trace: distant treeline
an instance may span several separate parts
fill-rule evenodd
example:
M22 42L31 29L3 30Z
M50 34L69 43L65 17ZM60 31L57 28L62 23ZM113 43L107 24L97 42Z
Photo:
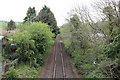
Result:
M4 20L0 20L0 22L8 22L10 21ZM18 23L19 23L21 22L15 21L13 22Z

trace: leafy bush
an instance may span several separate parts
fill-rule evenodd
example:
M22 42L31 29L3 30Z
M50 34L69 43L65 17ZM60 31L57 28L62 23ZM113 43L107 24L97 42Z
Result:
M30 67L30 66L23 63L19 65L18 65L15 70L17 75L18 75L18 78L35 78L37 73L37 69L33 67Z
M120 44L120 35L117 35L114 39L112 43L106 45L105 50L105 52L104 52L106 56L112 59L118 58L118 57L120 53L120 46L119 48Z
M14 68L12 66L9 71L8 71L3 75L5 78L9 78L11 80L18 77L18 76Z
M15 59L18 58L18 62L26 62L30 63L31 67L33 65L33 66L38 67L38 64L41 65L43 64L43 61L44 57L50 48L50 47L53 43L53 36L54 36L50 30L48 26L48 25L41 23L35 23L31 24L20 24L19 27L19 32L10 34L10 35L7 36L12 39L14 40L9 42L12 43L13 43L17 45L17 49L14 54L13 52L11 55L11 57L15 55ZM34 65L32 64L34 63Z
M119 66L120 62L120 35L116 35L118 36L114 37L113 42L110 43L106 45L104 50L105 50L104 54L106 55L109 60L108 61L110 62L105 65L104 66L105 70L106 68L107 74L110 74L107 76L114 78L120 78L120 69L119 71L120 65Z
M12 67L11 67L9 71L6 72L3 76L3 78L7 78L11 80L16 79L14 80L18 79L22 80L22 78L35 78L37 73L37 72L36 68L32 67L30 67L30 66L23 63L21 64L19 64L16 68Z
M12 33L8 35L8 38L13 39L9 41L5 48L6 52L5 50L5 58L9 59L11 62L11 64L14 68L11 69L5 73L5 78L12 78L10 79L17 78L35 78L37 73L37 68L42 65L43 65L44 61L44 59L45 59L50 48L54 41L53 39L54 35L50 30L49 26L45 24L38 22L40 23L26 24L28 23L24 24L19 24L17 28L18 28L18 32L16 33ZM11 44L12 44L16 45L17 49L14 51L11 50Z
M102 70L96 69L90 72L90 73L85 76L85 78L105 78L107 76L103 75L104 74L100 71Z
M76 55L76 57L75 55L73 59L74 65L77 69L80 69L81 66L79 65L83 65L82 64L84 60L83 61L84 57L80 55Z

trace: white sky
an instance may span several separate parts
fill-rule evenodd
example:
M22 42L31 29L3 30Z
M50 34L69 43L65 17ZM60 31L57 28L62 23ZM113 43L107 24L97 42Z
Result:
M76 6L77 5L87 5L89 8L91 4L91 0L0 0L0 20L8 20L8 21L12 19L12 20L17 21L18 21L22 22L24 18L26 15L27 10L29 6L33 7L33 5L36 9L37 13L41 10L44 5L47 5L51 10L54 14L57 21L58 26L60 26L65 23L65 18L67 17L67 13L71 11L70 10Z

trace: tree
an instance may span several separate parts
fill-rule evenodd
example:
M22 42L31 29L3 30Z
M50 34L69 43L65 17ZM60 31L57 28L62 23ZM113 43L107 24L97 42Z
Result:
M14 30L16 27L15 22L12 20L11 19L9 23L8 21L7 30Z
M118 9L119 7L118 14L118 23L120 27L120 2L119 0Z
M57 35L59 31L59 27L58 29L57 24L55 17L53 13L50 9L51 8L49 8L45 5L39 13L38 12L37 19L35 20L40 21L44 23L47 23L50 27L51 31Z
M7 36L12 39L13 39L15 44L17 45L17 50L16 48L15 53L11 52L10 57L8 54L9 59L13 60L18 59L19 63L22 62L29 62L31 66L36 66L37 68L37 65L41 65L43 64L43 60L45 57L43 56L45 56L47 52L50 48L54 41L53 40L54 35L50 30L48 26L49 25L44 24L39 22L40 23L35 23L29 24L29 25L25 23L26 24L21 24L17 26L21 27L18 29L21 31L14 34L12 32L11 34ZM10 44L14 42L13 41L9 41Z
M115 17L115 11L112 6L108 6L104 8L103 11L103 12L109 20L110 21L112 21Z
M70 18L70 21L73 27L77 30L80 25L80 21L78 16L79 15L75 14L71 17L73 18Z
M70 19L69 24L70 25L63 25L62 30L61 28L62 37L63 41L68 52L69 53L70 53L73 59L74 65L78 70L78 72L80 71L84 77L91 78L101 78L105 77L114 78L120 78L120 37L120 27L118 24L120 23L119 20L118 14L120 9L120 2L118 6L117 0L98 0L100 1L97 6L96 8L99 7L99 9L96 9L95 8L96 12L99 10L98 15L90 14L88 10L85 8L78 7L74 9L73 10L72 14L73 14L68 20ZM97 17L97 16L99 17L97 22L97 18L95 22L94 18L95 19L94 16ZM92 65L91 63L91 61L97 63ZM75 14L79 15L78 16L78 19L76 15L74 15ZM86 65L90 65L88 66L86 68ZM72 30L68 29L71 28L72 28ZM92 71L92 66L93 68L93 70ZM87 68L87 72L86 70ZM69 35L71 36L68 36ZM91 66L91 69L90 67Z
M107 60L106 61L108 61L108 62L105 66L104 64L102 68L104 68L103 72L107 74L106 76L113 78L120 78L120 64L119 66L120 62L120 46L119 48L120 44L120 24L119 26L120 22L119 23L120 19L120 16L119 18L120 12L119 13L120 9L120 4L119 0L100 0L100 1L97 6L102 7L100 8L99 8L101 12L104 16L104 22L105 22L108 24L103 26L107 28L106 29L105 31L107 35L106 40L107 38L105 45L104 45L105 47L106 48L102 50L105 52L103 52L106 57ZM105 61L104 59L103 61L100 61L105 63Z
M24 22L28 22L31 23L35 21L36 16L36 12L35 7L31 8L30 6L27 11L26 16L24 19Z

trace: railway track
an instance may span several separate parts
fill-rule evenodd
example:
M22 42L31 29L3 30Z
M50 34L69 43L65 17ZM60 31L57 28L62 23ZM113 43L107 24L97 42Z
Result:
M49 56L44 69L42 73L43 73L40 78L76 78L75 73L73 71L71 63L70 58L65 52L64 50L64 46L62 42L61 44L61 40L60 42L61 39L59 34L56 39L56 41L50 53L49 52Z
M65 78L65 69L64 71L65 67L64 69L64 63L62 51L61 43L58 41L60 41L58 36L57 40L58 39L56 44L58 45L55 47L55 57L54 61L55 59L54 66L54 71L52 79L53 78Z

